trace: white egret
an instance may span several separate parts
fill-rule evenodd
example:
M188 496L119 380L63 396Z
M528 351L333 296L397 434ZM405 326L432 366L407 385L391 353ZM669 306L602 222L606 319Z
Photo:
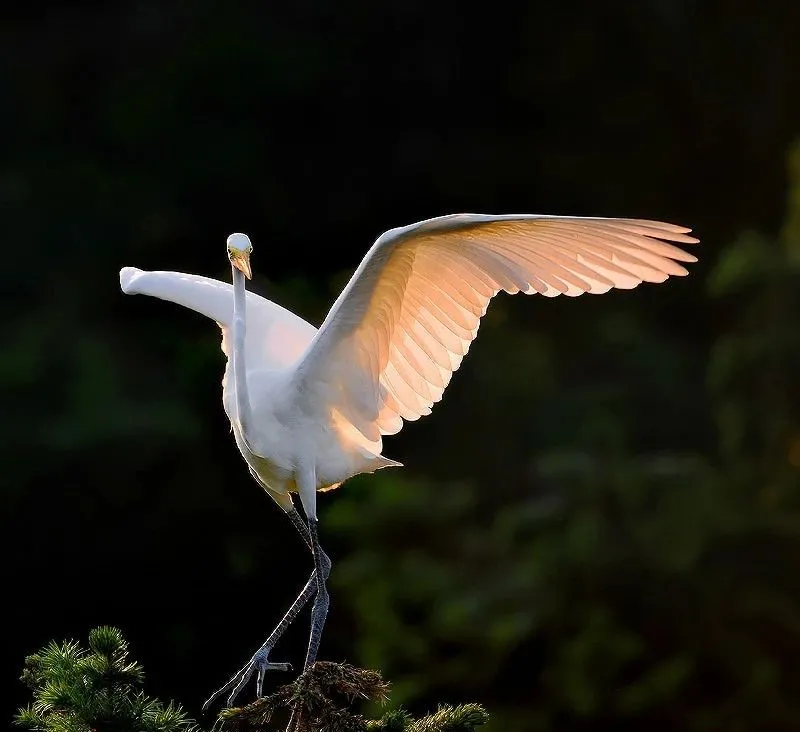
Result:
M316 594L305 667L315 661L329 604L326 582L331 566L319 543L316 492L335 488L350 477L400 464L382 455L382 436L398 433L405 420L415 420L431 412L467 351L490 300L497 292L576 296L585 293L604 293L613 288L631 289L642 282L663 282L670 275L688 274L678 262L694 262L697 258L667 242L696 243L687 228L646 220L522 215L459 214L439 217L388 231L376 240L318 329L276 304L244 289L250 275L251 242L245 234L233 234L226 240L234 285L191 274L142 271L128 266L119 273L124 293L150 295L188 307L218 322L222 330L222 348L228 359L223 380L223 402L238 446L254 478L287 514L312 550L315 570L297 600L266 641L238 673L205 703L230 690L230 705L253 673L257 671L256 694L261 694L265 670L288 668L288 664L272 663L268 656L281 634L309 599ZM292 494L298 493L307 521L306 525L294 506Z

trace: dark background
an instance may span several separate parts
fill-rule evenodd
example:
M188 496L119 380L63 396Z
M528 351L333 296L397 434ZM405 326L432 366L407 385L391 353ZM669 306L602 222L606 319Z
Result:
M386 452L408 467L356 479L321 500L322 538L333 560L332 608L321 656L379 667L394 684L394 700L420 712L444 701L481 700L494 714L493 730L791 730L800 718L800 297L800 153L790 153L800 130L800 3L666 0L499 3L228 2L24 3L4 12L0 29L0 89L3 352L0 361L2 496L4 717L27 698L18 677L25 656L53 638L80 638L99 623L121 626L148 673L148 692L180 700L191 713L261 642L304 581L311 561L289 525L250 480L229 433L219 394L223 363L216 326L170 304L120 294L117 273L123 264L230 277L222 243L230 231L247 231L255 243L253 288L317 323L372 241L384 229L452 211L525 212L653 218L691 226L702 240L688 278L591 299L497 298L475 345L434 414L386 442ZM306 616L277 648L273 660L303 661Z

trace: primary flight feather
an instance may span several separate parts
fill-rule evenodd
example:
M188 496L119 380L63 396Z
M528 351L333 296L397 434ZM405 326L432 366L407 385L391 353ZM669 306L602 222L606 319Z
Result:
M697 259L672 243L696 244L688 228L647 220L526 215L461 214L438 217L385 232L371 247L318 330L289 311L244 289L250 270L251 243L243 233L227 239L234 286L200 276L171 272L146 272L128 267L119 273L123 292L146 294L181 304L218 321L223 331L223 350L229 358L223 381L223 401L239 447L255 479L286 512L313 551L315 572L285 618L251 659L216 695L231 690L230 704L255 670L259 694L266 669L286 667L269 661L268 655L281 633L308 600L316 594L306 666L315 660L328 603L325 581L330 565L317 536L316 491L335 487L352 476L397 464L382 455L382 436L398 433L405 421L429 414L466 354L492 297L499 292L575 296L585 293L598 294L687 274L681 263ZM298 492L309 524L301 520L290 496Z

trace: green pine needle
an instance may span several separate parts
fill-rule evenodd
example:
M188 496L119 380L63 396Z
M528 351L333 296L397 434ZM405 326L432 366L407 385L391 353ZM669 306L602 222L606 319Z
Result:
M436 713L415 722L409 727L408 732L472 732L477 727L484 725L489 719L488 714L482 706L473 703L453 707L448 705L440 708Z
M22 679L33 693L33 702L29 707L19 710L14 720L16 725L37 732L89 732L96 729L105 732L200 732L195 723L186 717L180 706L170 703L166 705L145 695L141 688L144 676L141 666L128 658L128 646L119 629L101 626L89 634L89 649L84 649L75 640L59 644L52 642L39 652L26 658Z
M109 626L101 626L91 631L89 635L89 648L96 654L110 657L116 655L127 653L127 643L119 629Z
M40 651L26 658L22 678L33 693L33 703L17 712L15 724L32 732L202 732L175 702L164 703L146 695L142 689L144 674L141 666L129 658L127 643L118 629L104 626L90 632L88 649L73 641L58 644L53 641ZM366 720L358 708L365 701L382 703L387 700L389 687L378 672L343 664L318 662L289 684L243 708L227 709L220 713L218 724L224 732L283 732L289 719L293 720L292 732L472 732L487 721L489 715L477 704L442 707L433 714L416 721L403 709L387 711L380 720Z
M367 723L367 728L368 732L406 732L414 720L403 708L398 709L387 712L380 720L372 720Z
M388 699L388 685L377 672L361 669L345 664L318 661L291 683L284 686L271 695L260 699L244 707L223 710L219 715L223 728L237 732L276 732L286 730L286 722L290 717L294 720L291 732L471 732L488 721L488 713L479 705L443 706L434 714L415 720L402 709L388 711L380 720L366 720L358 711L359 702L367 700L382 702Z

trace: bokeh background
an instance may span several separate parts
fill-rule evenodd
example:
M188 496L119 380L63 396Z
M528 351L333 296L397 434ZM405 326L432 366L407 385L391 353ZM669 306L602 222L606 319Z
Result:
M217 326L174 305L118 292L120 266L183 270L228 279L223 239L233 230L248 231L255 243L253 289L317 323L374 238L386 228L453 211L527 212L655 218L692 226L702 241L689 277L596 298L496 298L470 354L434 414L386 441L386 452L408 467L359 478L321 499L322 538L334 562L331 612L321 655L379 668L394 682L394 701L419 712L442 702L481 701L494 713L492 730L794 730L800 723L800 149L800 3L665 0L499 3L363 2L134 2L66 4L34 0L2 11L0 41L3 350L0 360L2 494L3 717L26 699L18 677L24 656L53 638L80 638L101 622L121 626L148 673L148 692L180 700L191 713L257 647L305 580L311 561L287 521L250 480L230 436L219 394L223 363ZM307 616L284 639L273 658L301 664L307 630Z

